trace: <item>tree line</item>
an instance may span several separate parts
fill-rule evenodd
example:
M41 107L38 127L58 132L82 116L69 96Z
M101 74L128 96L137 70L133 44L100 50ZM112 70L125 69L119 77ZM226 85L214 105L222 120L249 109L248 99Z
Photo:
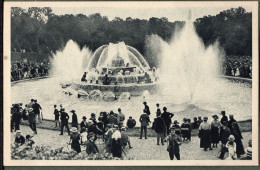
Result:
M144 54L145 50L145 40L148 35L156 34L166 41L171 39L177 29L181 29L186 22L182 21L169 22L167 18L157 18L153 17L148 20L128 17L124 20L118 16L109 22L107 17L97 13L87 16L83 14L73 15L69 14L63 15L55 15L50 7L43 8L31 7L26 10L18 7L11 8L11 51L18 52L24 51L29 52L38 52L48 54L53 53L65 47L67 41L71 39L79 44L80 47L87 46L93 51L102 45L110 43L115 43L119 41L123 41L128 45L135 47L138 51ZM224 48L227 55L252 55L252 13L247 13L243 7L223 11L215 16L206 16L197 19L194 23L199 36L202 38L206 46L218 40L222 48Z

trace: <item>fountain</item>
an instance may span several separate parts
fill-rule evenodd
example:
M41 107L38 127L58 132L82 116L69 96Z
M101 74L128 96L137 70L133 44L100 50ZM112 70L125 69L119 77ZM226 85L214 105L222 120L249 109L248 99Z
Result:
M156 83L153 78L148 64L144 58L134 47L128 46L123 42L116 43L118 44L109 43L109 45L104 45L98 48L90 59L87 67L85 70L86 74L84 79L80 81L74 81L71 86L76 90L84 90L90 94L94 89L94 91L98 90L103 93L106 92L110 92L109 94L113 93L116 97L127 92L132 96L136 96L141 95L141 91L147 90L151 93L156 93ZM107 96L107 93L105 93L107 98L112 98L112 95Z

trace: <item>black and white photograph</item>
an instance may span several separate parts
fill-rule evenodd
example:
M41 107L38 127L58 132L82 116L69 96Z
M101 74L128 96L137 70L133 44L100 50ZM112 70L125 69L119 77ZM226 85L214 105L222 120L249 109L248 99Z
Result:
M4 2L4 116L4 165L51 166L87 166L118 165L127 166L140 165L175 166L179 165L194 166L213 165L217 166L230 165L259 165L258 142L259 111L258 100L258 68L258 2L237 1L187 2L159 1L128 2L118 1L74 2L42 2Z

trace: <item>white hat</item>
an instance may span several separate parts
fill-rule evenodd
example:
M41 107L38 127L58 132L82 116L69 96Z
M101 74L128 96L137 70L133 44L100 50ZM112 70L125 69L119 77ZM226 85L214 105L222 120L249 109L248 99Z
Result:
M78 132L77 128L76 127L72 127L71 130L72 134L74 132Z

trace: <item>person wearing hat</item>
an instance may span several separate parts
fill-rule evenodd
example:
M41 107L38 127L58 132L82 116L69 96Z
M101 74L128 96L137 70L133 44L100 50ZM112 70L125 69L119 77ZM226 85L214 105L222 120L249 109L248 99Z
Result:
M161 110L159 106L160 106L158 102L156 105L157 108L156 113L156 117L159 115L161 115Z
M88 129L88 134L92 132L93 133L95 134L95 139L94 140L98 139L97 138L97 134L99 133L102 133L102 131L98 128L97 127L96 123L95 125L93 121L94 120L89 120L88 125L89 126Z
M35 114L37 118L38 116L38 121L41 122L42 122L41 113L42 108L41 107L39 103L38 104L37 100L34 100L34 103L32 107L33 107L34 114Z
M219 157L217 158L224 159L224 156L227 151L228 151L226 147L226 143L228 142L228 139L231 134L230 130L227 126L227 122L225 121L223 121L222 124L222 129L221 127L220 132L221 148L221 153Z
M192 140L190 139L191 137L191 126L188 122L188 120L189 119L185 118L182 120L184 121L182 125L181 126L181 132L183 139L183 141L187 140L185 141Z
M163 142L164 138L164 133L166 126L164 121L161 117L160 113L158 113L157 116L158 117L154 119L154 129L156 133L157 137L157 145L160 145L160 141L161 139L161 144L164 145L164 140Z
M70 131L68 123L69 117L68 113L66 113L64 108L62 108L61 111L61 131L60 135L63 135L63 131L64 127L66 127L68 132L68 135L70 135Z
M59 120L60 114L57 108L57 105L54 105L54 113L53 113L55 116L55 123L57 128L58 126L58 124L60 128L60 124Z
M222 117L220 121L221 125L224 121L228 122L228 117L226 116L226 112L225 111L221 111L221 112Z
M198 119L196 118L198 117L194 117L193 120L192 125L192 129L198 129L201 122L199 123Z
M130 129L135 127L136 126L136 122L135 119L131 118L133 117L131 115L127 121L127 127L130 128Z
M237 158L236 151L236 144L234 140L235 140L235 137L232 135L230 135L228 139L228 141L226 145L227 150L228 148L229 155L227 159L225 160L235 160Z
M11 120L12 124L10 125L14 126L15 130L15 131L20 130L20 125L22 117L22 115L20 111L20 106L18 104L14 104L12 108L11 115L12 113L12 119L11 117L12 122Z
M252 160L252 140L251 138L248 142L248 146L245 150L245 155L239 159L242 160Z
M88 124L86 120L87 119L86 116L83 116L82 118L82 122L80 124L80 130L81 128L80 133L82 133L82 129L84 128L87 129L88 128Z
M122 127L121 130L121 135L123 147L126 147L128 143L129 149L133 148L132 147L131 144L130 139L127 134L126 132L126 128L124 127Z
M71 130L70 141L71 145L71 149L75 150L77 153L81 152L80 141L80 134L79 134L77 129L76 127L72 127Z
M177 135L181 137L181 127L179 126L179 122L176 120L175 119L172 127L175 128L175 132Z
M71 126L74 127L76 127L78 130L78 122L77 115L75 110L74 110L69 111L73 114L72 117L72 122Z
M203 121L200 125L199 129L200 145L201 148L204 148L204 152L205 150L206 152L209 147L211 151L212 150L211 145L211 134L210 136L211 125L207 122L208 118L206 115L203 119Z
M171 127L170 131L171 131L170 135L168 135L166 139L167 143L167 151L169 152L170 160L173 160L175 155L177 160L180 160L180 149L179 147L182 143L181 137L176 134L175 132L175 128L173 127Z
M110 114L108 119L109 123L109 124L113 125L115 125L113 124L118 125L118 121L116 117L114 116L114 112L112 111L110 111Z
M163 114L162 112L161 117L164 121L166 126L165 130L164 135L165 136L169 135L170 131L170 127L172 122L171 120L174 115L175 114L167 112L167 108L165 107L163 107Z
M96 120L96 114L95 113L91 113L90 121L91 119L96 126L97 121Z
M140 138L138 139L142 139L143 133L144 131L145 139L147 139L147 127L151 121L150 120L149 116L146 112L146 109L144 109L143 112L143 114L141 115L139 120L141 124L141 129Z
M25 139L24 136L21 135L21 131L19 130L16 131L15 144L21 145L20 146L24 144L25 143Z
M218 120L218 116L216 115L214 115L212 116L214 120L211 122L211 132L210 130L211 134L211 140L213 147L212 145L213 149L215 146L216 148L218 144L220 139L219 134L219 129L221 126L220 122Z
M145 108L144 108L146 112L144 112L148 115L152 114L150 112L149 105L148 107L147 102L143 102Z
M88 133L88 139L86 143L86 151L88 155L91 155L99 152L99 150L96 144L95 143L95 134L93 132L89 132L91 133Z
M198 116L198 129L200 125L203 121L201 118L201 116Z

